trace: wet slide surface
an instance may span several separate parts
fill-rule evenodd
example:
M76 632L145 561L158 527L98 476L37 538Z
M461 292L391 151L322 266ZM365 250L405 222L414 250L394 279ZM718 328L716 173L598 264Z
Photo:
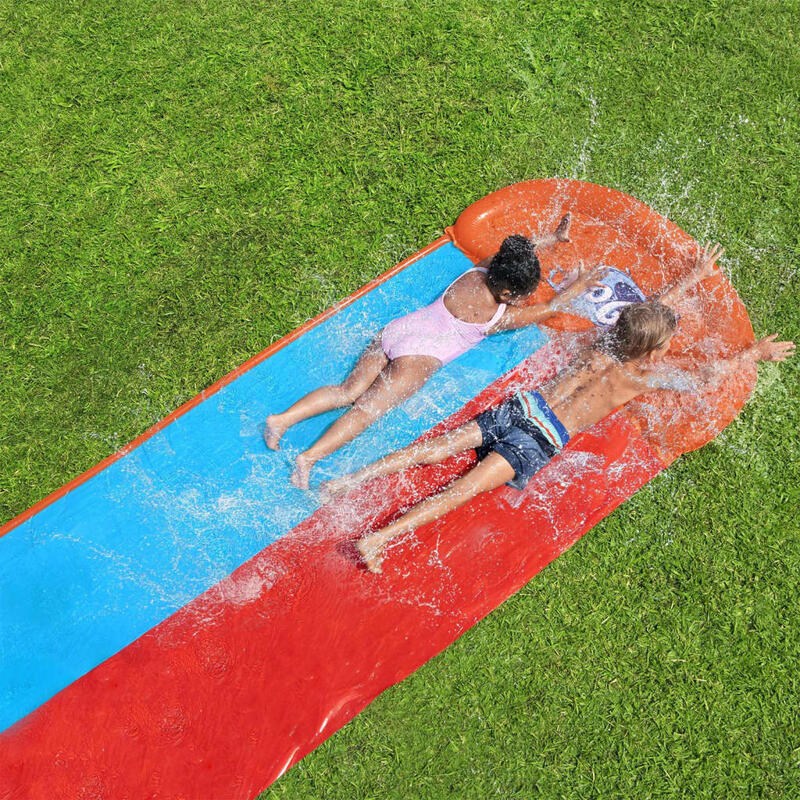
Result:
M288 482L292 456L310 444L339 412L308 420L287 433L280 454L267 450L262 437L264 418L322 384L341 381L380 326L397 316L431 301L456 277L472 265L453 245L443 245L234 381L113 464L0 539L0 618L3 622L3 648L0 663L0 729L5 728L199 595L312 514L317 506L315 495L294 489ZM546 341L537 328L495 337L438 372L417 396L385 417L351 445L322 463L315 473L317 480L353 469L410 442L463 404Z
M305 422L286 435L283 453L267 452L261 437L264 417L325 382L339 381L384 322L430 301L471 263L452 243L442 242L361 297L262 360L89 479L9 529L0 541L0 729L0 798L253 797L387 688L417 668L504 600L672 459L675 420L694 412L670 399L644 416L669 421L649 431L633 413L619 412L577 438L520 493L503 486L404 539L391 552L381 578L364 573L353 556L352 541L470 467L474 456L376 481L324 508L288 484L292 456L328 425L334 414ZM423 391L337 455L319 465L315 480L350 470L435 428L453 427L502 399L516 385L537 385L568 357L563 348L534 328L491 338L439 372ZM574 259L603 255L645 285L635 267L652 272L653 256L626 236L616 217L600 225L594 210L580 213L599 190L582 199L587 184L540 182L511 204L540 230L566 209L576 214ZM521 217L506 219L505 194L452 236L473 260L523 224ZM715 427L704 421L703 435L709 437L728 420L721 416ZM687 310L704 319L703 297ZM625 218L642 205L625 199ZM685 233L666 229L679 246ZM734 414L744 398L728 398Z

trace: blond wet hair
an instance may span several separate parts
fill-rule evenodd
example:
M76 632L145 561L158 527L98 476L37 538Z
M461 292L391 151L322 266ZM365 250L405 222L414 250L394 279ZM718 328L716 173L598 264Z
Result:
M639 358L663 346L674 332L677 325L676 316L672 309L656 301L629 304L623 308L615 325L599 337L596 347L600 350L623 362Z

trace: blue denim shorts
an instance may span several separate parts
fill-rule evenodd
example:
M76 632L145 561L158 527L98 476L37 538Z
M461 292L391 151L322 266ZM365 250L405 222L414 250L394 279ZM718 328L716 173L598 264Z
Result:
M541 430L526 417L520 399L515 396L493 409L488 410L479 415L475 420L480 428L483 439L476 451L479 460L483 459L491 452L495 452L504 458L514 470L515 476L507 485L520 490L524 488L535 473L539 471L558 451Z

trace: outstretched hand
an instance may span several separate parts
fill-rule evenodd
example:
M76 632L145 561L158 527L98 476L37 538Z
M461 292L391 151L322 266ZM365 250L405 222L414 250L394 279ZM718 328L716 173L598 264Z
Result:
M671 287L662 293L658 299L663 304L671 306L679 301L685 293L698 283L704 280L712 275L718 259L723 255L724 251L720 244L716 242L713 246L708 241L702 249L698 246L692 269Z
M551 309L556 310L566 310L566 305L589 289L605 286L601 280L611 267L600 264L587 269L579 268L577 273L571 273L577 277L563 290L559 292L551 302Z
M569 285L565 291L570 293L571 297L576 297L589 289L604 286L602 279L611 267L601 264L597 264L587 269L579 267L575 280Z
M692 273L693 278L697 282L701 281L711 276L714 272L714 268L718 259L724 254L724 249L718 242L712 246L710 242L706 242L701 251L698 245L698 251L695 260L695 264Z
M776 333L765 337L755 343L749 348L749 352L759 361L777 361L781 362L795 353L795 344L790 341L776 341L778 334Z

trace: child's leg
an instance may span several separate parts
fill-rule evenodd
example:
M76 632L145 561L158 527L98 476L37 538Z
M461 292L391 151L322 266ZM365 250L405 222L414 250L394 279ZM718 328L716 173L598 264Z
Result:
M369 387L387 364L388 360L383 350L379 336L370 343L345 381L337 385L324 386L311 392L296 402L283 413L271 415L267 418L264 435L267 446L273 449L279 449L279 440L286 430L298 422L329 410L351 404Z
M357 545L370 571L380 573L383 556L383 549L390 540L439 518L450 511L464 504L479 494L496 488L513 479L516 473L507 460L497 453L492 452L474 468L442 492L423 501L408 512L383 529L360 540Z
M377 477L401 471L408 467L420 464L435 464L466 450L478 447L482 442L482 433L476 421L471 421L438 437L415 443L394 452L354 473L344 475L339 478L328 481L322 487L323 495L328 499L349 490L356 485Z
M291 477L292 484L300 488L307 489L310 470L317 461L329 455L355 438L381 416L415 393L441 365L440 359L428 356L403 356L389 362L370 386L355 402L352 408L335 421L321 437L306 451L297 457L295 470Z

